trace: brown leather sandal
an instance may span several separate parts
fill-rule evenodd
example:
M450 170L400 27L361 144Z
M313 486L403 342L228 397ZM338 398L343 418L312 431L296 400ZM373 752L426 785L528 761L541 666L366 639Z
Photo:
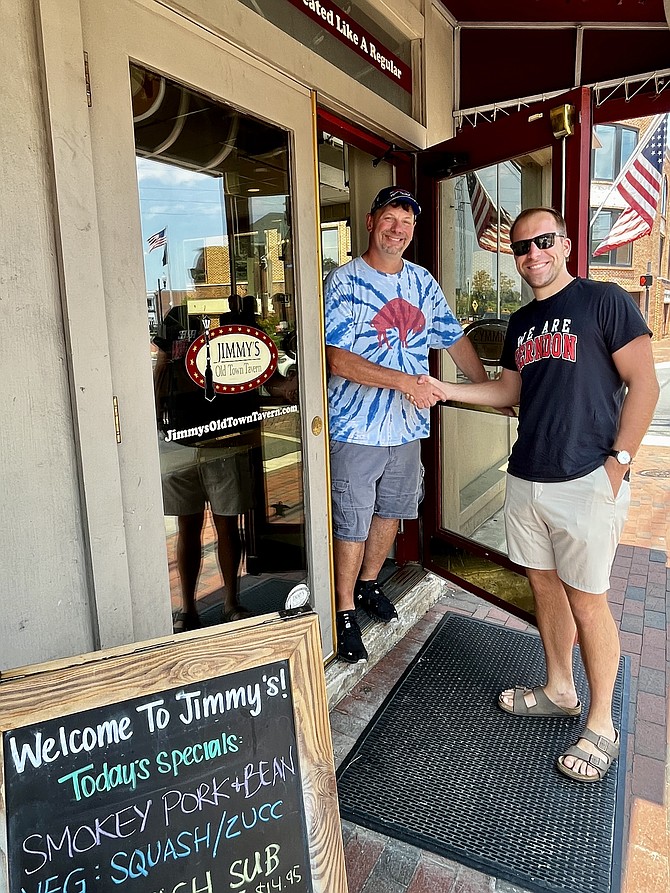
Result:
M186 612L182 610L174 611L172 617L174 634L190 631L201 628L202 624L197 612L193 613Z
M614 742L604 736L598 735L588 728L584 728L580 737L593 743L603 756L592 754L584 750L576 744L568 748L557 760L557 768L561 773L575 781L588 783L602 780L609 769L613 761L618 757L620 749L620 735L616 731ZM567 755L583 761L594 768L597 774L593 776L582 774L564 765L563 760Z
M530 688L522 686L515 686L514 691L513 705L511 707L502 701L502 692L498 699L498 706L505 712L515 715L527 717L570 717L579 716L582 711L581 701L572 707L563 707L553 702L545 693L541 686ZM525 694L532 694L537 702L531 706L526 705Z

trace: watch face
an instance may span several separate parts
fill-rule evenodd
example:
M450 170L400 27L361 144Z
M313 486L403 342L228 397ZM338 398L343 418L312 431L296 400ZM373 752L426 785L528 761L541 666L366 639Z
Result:
M621 464L627 465L631 463L631 457L629 452L625 450L620 450L622 451L618 451L617 457L617 461Z

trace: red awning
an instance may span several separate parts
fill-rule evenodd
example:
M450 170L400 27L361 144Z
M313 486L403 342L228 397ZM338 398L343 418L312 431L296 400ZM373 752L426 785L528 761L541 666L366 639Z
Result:
M576 86L598 86L598 95L609 99L624 99L634 93L657 95L670 83L670 34L662 0L506 0L441 0L456 28L456 59L457 73L455 111L464 113L501 107L569 90Z

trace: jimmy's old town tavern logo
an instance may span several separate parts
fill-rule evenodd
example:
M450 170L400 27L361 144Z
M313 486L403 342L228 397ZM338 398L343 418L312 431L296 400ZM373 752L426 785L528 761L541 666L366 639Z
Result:
M186 355L186 368L189 375L196 384L205 389L205 396L212 398L217 394L237 394L257 389L267 381L276 370L278 358L276 346L264 332L251 326L237 325L227 325L214 328L206 332L192 343Z

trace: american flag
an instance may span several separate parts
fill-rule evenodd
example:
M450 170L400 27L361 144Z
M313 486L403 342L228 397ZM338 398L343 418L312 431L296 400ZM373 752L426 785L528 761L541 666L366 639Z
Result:
M149 253L155 249L167 244L166 232L166 228L161 230L150 236L147 240L149 247Z
M472 214L478 243L481 248L494 252L498 250L497 230L498 226L498 211L491 198L475 172L466 174L468 190L470 197ZM510 228L512 220L507 211L501 205L500 212L500 252L512 254L510 243Z
M625 173L616 188L626 203L626 207L617 220L605 239L600 243L594 252L594 256L601 255L649 234L653 226L662 186L662 167L666 149L667 129L667 116L663 115L661 122L656 127L647 141L643 141L627 163Z

